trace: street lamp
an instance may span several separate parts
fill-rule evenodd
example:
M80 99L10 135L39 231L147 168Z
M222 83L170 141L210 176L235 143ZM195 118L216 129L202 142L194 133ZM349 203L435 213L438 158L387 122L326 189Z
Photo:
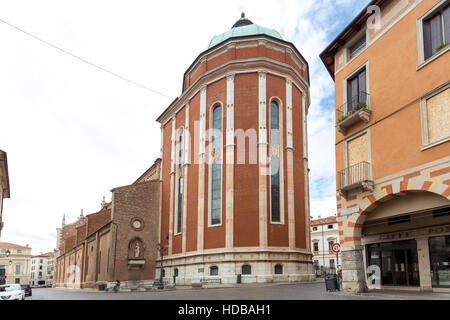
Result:
M169 244L169 236L167 235L166 239L166 243L161 245L160 243L157 243L157 247L159 251L160 250L161 263L160 272L160 280L158 285L158 289L164 289L163 280L163 260L164 250L168 248Z
M7 249L5 253L6 257L8 258L9 257L11 253L9 249ZM12 259L9 260L9 264L11 267L12 263Z

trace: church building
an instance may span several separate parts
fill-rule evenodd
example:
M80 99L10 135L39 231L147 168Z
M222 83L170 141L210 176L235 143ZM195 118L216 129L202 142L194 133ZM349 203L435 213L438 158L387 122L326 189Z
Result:
M161 211L159 241L168 245L163 260L163 276L172 282L175 276L177 284L208 283L239 283L289 281L302 281L314 279L310 239L310 226L308 176L307 116L310 100L308 63L293 44L283 39L277 31L254 24L243 15L228 31L213 38L207 49L198 56L184 74L182 92L157 119L161 126ZM156 279L160 278L160 256L156 265Z

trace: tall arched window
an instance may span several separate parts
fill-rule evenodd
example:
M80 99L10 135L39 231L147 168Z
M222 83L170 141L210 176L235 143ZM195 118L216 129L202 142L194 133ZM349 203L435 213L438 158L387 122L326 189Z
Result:
M277 102L273 101L272 100L270 110L270 144L271 152L270 150L271 180L270 190L271 200L271 222L281 222L280 211L280 175L279 134L279 107Z
M177 214L176 233L181 233L182 227L182 211L183 203L182 205L183 195L183 179L182 168L184 160L184 130L180 128L179 143L178 166L178 182L177 203L178 201L177 208Z
M222 173L221 153L222 141L222 108L220 105L213 108L213 126L212 147L213 157L211 175L211 225L216 225L221 223L221 211L222 177L221 179Z

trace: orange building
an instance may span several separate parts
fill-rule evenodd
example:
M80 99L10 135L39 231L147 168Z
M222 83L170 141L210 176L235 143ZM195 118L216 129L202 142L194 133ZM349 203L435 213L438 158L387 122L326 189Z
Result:
M450 0L414 0L392 1L374 0L338 35L320 55L322 60L335 82L336 129L337 206L341 242L343 246L343 285L346 290L359 292L378 284L383 288L402 288L438 291L450 287L450 46ZM367 282L366 274L376 272Z
M182 94L156 119L161 123L162 197L160 241L165 243L168 238L168 249L164 257L164 276L172 281L174 275L178 285L202 282L235 283L240 280L245 282L292 281L306 280L314 277L310 251L306 119L310 99L308 64L292 43L283 40L278 32L254 24L243 15L230 30L213 38L207 50L201 53L184 74Z

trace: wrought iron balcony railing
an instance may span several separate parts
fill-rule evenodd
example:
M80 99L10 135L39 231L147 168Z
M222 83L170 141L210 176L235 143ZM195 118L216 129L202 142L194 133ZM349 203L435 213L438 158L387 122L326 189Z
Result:
M367 162L361 162L337 172L337 188L341 195L345 197L347 196L347 192L353 189L360 188L366 190L373 191L373 181L371 177L371 164Z
M370 105L370 95L367 93L362 91L341 106L336 110L336 123L337 129L345 135L346 133L346 129L352 125L357 122L362 121L368 122L370 119L371 110Z

